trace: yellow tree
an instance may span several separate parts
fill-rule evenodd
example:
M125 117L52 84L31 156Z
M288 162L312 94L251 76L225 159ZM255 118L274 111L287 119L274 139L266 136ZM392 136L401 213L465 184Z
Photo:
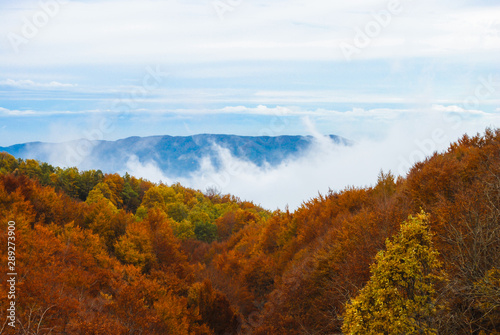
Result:
M345 334L354 335L361 334L365 335L374 334L437 334L432 325L432 320L436 310L435 290L434 286L442 277L439 272L440 264L438 260L438 253L433 246L428 226L428 216L423 212L414 217L410 216L408 221L403 224L399 233L392 241L386 240L386 250L378 253L371 268L371 278L356 298L347 305L342 329Z
M138 267L142 270L146 271L150 269L155 261L155 258L149 228L145 222L135 222L126 227L126 234L120 237L120 239L114 244L115 254L119 260L126 264L132 264Z

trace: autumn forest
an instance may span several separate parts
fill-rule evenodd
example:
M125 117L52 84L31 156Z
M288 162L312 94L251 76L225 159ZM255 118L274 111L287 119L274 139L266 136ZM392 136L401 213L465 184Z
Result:
M174 184L155 183L129 175L105 174L98 170L81 171L76 168L59 168L39 161L18 159L6 153L0 153L0 253L2 259L0 277L0 334L171 334L175 335L298 334L465 334L500 335L500 129L488 129L473 137L465 135L446 150L414 165L406 176L397 178L389 171L382 171L372 187L350 187L306 200L296 211L282 210L270 211L250 202L211 189L201 191ZM9 326L8 238L10 222L15 222L16 315L15 327Z

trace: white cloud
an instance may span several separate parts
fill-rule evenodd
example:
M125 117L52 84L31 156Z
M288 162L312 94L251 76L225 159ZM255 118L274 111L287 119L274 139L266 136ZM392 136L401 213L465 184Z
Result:
M28 110L7 109L0 106L0 115L7 116L27 116L25 117L35 116L40 117L40 116L63 115L94 114L98 114L101 112L97 110L77 111L50 111Z
M17 110L12 110L0 107L0 115L11 116L29 116L38 114L34 111L30 110L23 111Z
M281 116L304 115L315 113L313 112L301 110L297 108L291 108L282 106L270 107L264 105L260 105L254 108L243 106L231 106L225 107L219 110L214 110L213 112L225 113L234 114L243 114L275 116Z
M354 122L357 124L373 120L384 122L396 122L411 115L411 117L425 117L425 115L448 115L454 113L458 113L464 117L482 116L486 118L494 116L497 114L488 113L481 110L467 109L462 106L454 105L442 105L436 104L427 109L411 108L402 109L400 108L376 108L372 109L356 108L348 110L334 110L321 108L315 109L311 109L300 107L275 106L271 107L264 105L259 105L256 107L249 107L241 105L211 109L207 108L203 109L142 109L144 108L131 109L126 112L130 115L138 114L142 116L151 115L175 115L189 117L187 116L208 115L222 115L229 114L246 116L251 115L273 117L271 118L292 117L309 117L322 120L331 119L337 122ZM65 115L69 114L80 115L102 116L108 114L121 114L122 110L89 110L67 111L14 110L0 107L0 113L7 115L41 116L56 115ZM500 111L497 107L496 112Z
M220 20L210 1L185 1L181 0L163 1L106 0L85 2L69 1L40 33L24 48L19 57L9 53L1 54L0 59L21 63L28 61L32 64L105 63L120 63L161 61L166 62L180 61L196 62L257 59L300 60L344 60L338 44L343 41L352 42L357 28L364 29L366 25L374 20L371 14L387 9L389 1L358 1L346 3L323 0L268 1L243 1ZM436 2L428 0L419 2L401 0L403 12L393 17L390 22L373 40L372 46L362 50L357 58L389 58L435 56L455 56L458 50L461 54L498 51L500 47L500 38L495 20L500 16L500 6L459 8L451 1ZM20 11L6 8L2 14L5 18L0 25L0 31L21 34L23 17L30 19L36 11L30 10Z
M488 113L483 112L485 111L470 109L465 109L464 107L453 105L448 106L438 105L432 105L432 110L440 112L449 113L459 113L463 115L467 114L472 116L473 115L486 116L491 114Z
M156 113L171 113L184 115L195 114L227 114L256 115L280 117L296 116L301 117L303 116L325 118L331 117L337 120L344 119L351 121L354 119L359 119L359 121L372 119L384 121L398 120L412 114L416 116L421 116L427 114L439 115L453 113L459 113L463 115L476 116L491 116L491 114L480 110L470 109L455 105L449 105L445 106L436 104L427 109L409 108L404 109L390 108L376 108L372 109L356 108L346 111L322 109L311 109L296 107L277 106L273 107L269 107L265 105L260 105L256 107L249 107L240 105L236 106L229 106L218 109L183 109L161 110Z
M317 196L319 192L325 194L329 189L341 190L348 186L362 187L375 184L380 168L386 172L390 170L396 175L405 175L413 164L424 159L435 151L443 151L448 147L449 143L455 141L465 133L472 135L484 131L485 127L499 125L500 115L468 111L456 106L435 106L428 110L384 110L387 118L392 120L389 124L375 123L375 127L382 128L379 139L360 138L351 146L338 145L321 135L317 123L310 118L303 118L305 130L315 138L314 145L302 156L282 162L279 166L272 167L268 165L261 167L243 159L233 157L227 149L217 148L222 168L216 169L208 159L201 159L201 169L189 177L176 180L187 186L204 191L207 187L216 187L224 193L230 193L243 199L255 201L270 209L283 208L288 204L292 210L296 208L304 201ZM132 158L127 167L129 173L149 179L168 181L169 179L154 161L143 164ZM359 128L370 124L370 115L377 111L354 110L349 117L359 117ZM334 117L341 117L341 112Z
M133 176L142 177L147 176L148 179L158 182L162 182L168 184L172 184L173 181L165 175L163 171L159 168L157 163L153 162L141 163L136 155L132 155L128 160L126 164L126 171L138 172L136 173L138 174Z
M55 81L53 81L46 83L35 82L31 80L19 80L7 79L0 81L0 85L16 87L17 88L26 88L30 89L35 88L45 88L49 89L60 88L66 88L78 86L76 84L72 84L62 83Z

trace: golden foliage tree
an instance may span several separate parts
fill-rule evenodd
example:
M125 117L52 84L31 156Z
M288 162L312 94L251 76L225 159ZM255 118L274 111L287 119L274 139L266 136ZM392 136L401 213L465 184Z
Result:
M433 326L432 318L436 311L435 289L434 284L442 278L438 271L440 264L437 257L438 253L433 246L427 222L429 217L423 212L414 217L410 216L408 220L402 225L400 233L392 241L386 240L386 251L380 251L371 270L372 276L359 295L347 305L342 331L346 334L352 335L361 334L437 334Z

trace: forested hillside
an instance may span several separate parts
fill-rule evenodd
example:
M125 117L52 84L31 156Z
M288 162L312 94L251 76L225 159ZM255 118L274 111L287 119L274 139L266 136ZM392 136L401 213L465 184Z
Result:
M2 334L260 334L500 334L500 130L486 130L485 134L472 137L464 136L443 153L436 154L415 165L405 178L396 178L389 172L381 172L373 187L347 189L322 195L307 201L296 212L266 210L249 202L211 190L204 193L178 185L155 184L129 175L104 174L100 171L80 171L75 168L63 169L32 160L20 160L6 153L0 154L0 234L2 259L0 313L2 323L6 318L9 305L7 276L9 221L15 221L15 264L17 273L15 330L6 323L0 325Z

